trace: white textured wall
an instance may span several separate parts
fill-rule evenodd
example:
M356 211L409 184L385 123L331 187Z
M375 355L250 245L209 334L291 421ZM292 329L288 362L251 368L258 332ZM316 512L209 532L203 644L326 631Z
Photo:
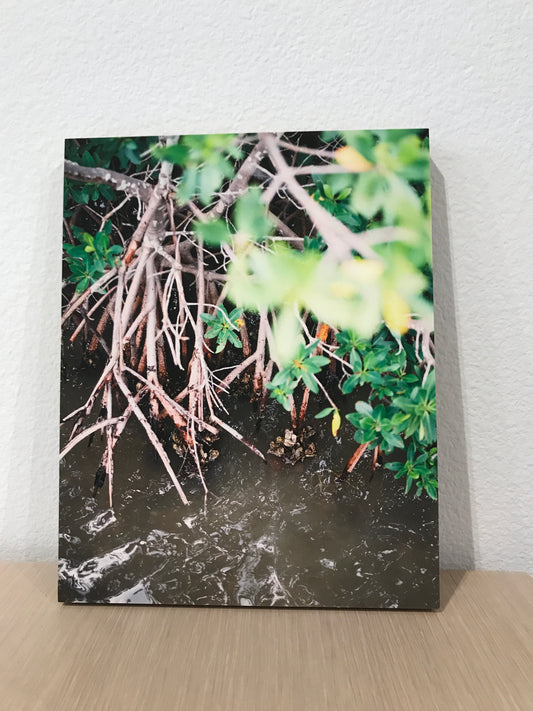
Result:
M532 312L533 224L531 172L531 63L527 58L531 19L523 0L460 3L441 0L344 2L203 0L155 3L134 1L2 2L0 122L1 137L0 259L1 319L0 376L0 558L53 558L56 546L60 272L63 137L70 136L127 135L221 131L429 126L434 167L440 463L442 564L446 566L533 571L532 493Z

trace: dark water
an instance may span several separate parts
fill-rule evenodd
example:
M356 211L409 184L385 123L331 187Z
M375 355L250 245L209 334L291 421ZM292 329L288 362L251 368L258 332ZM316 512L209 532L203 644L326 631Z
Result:
M210 464L205 477L210 493L206 500L197 478L180 478L191 504L184 507L165 470L145 444L144 431L131 419L115 451L114 511L108 508L107 483L94 500L91 495L94 475L106 442L97 435L89 449L84 441L62 461L60 480L59 600L75 602L145 603L211 605L403 608L430 608L438 606L438 540L437 505L426 497L416 499L403 493L403 486L386 469L378 468L372 477L370 455L364 458L345 482L335 481L356 446L350 425L343 424L336 439L332 438L328 420L311 421L316 430L317 456L290 467L269 455L267 465L225 433L216 444L221 456ZM266 453L268 443L288 427L288 416L274 403L269 403L261 432L256 433L254 413L246 398L228 403L227 421ZM88 395L95 374L74 371L62 381L62 415L80 405ZM168 447L175 470L180 470L181 458ZM66 427L61 439L69 436Z

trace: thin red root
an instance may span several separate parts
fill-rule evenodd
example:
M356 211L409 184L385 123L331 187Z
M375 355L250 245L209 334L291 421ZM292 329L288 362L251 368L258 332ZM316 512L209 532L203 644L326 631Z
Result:
M352 472L356 465L359 461L368 447L368 443L362 443L357 449L352 456L348 462L346 466L345 471L347 474Z

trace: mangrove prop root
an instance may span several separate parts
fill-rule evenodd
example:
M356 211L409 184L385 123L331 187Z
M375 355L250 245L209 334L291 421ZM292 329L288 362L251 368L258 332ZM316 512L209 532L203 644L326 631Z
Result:
M99 342L108 323L109 322L111 309L113 309L113 301L111 301L108 306L104 311L101 316L97 324L96 329L96 334L92 338L88 346L88 352L91 353L97 349Z
M244 357L247 358L251 353L251 346L245 319L244 314L241 319L242 323L240 327L240 336L242 344L242 348Z
M356 450L352 456L349 460L340 478L345 479L347 475L351 473L367 449L368 447L368 443L362 443Z
M380 452L380 451L379 447L375 447L373 454L372 463L372 470L375 471L375 470L378 465L378 459Z
M106 470L108 481L109 508L113 508L113 481L114 473L113 450L113 426L108 424L106 427ZM112 417L112 387L110 379L106 385L105 393L107 419L110 420Z
M135 416L144 429L150 441L154 447L170 477L174 485L183 504L188 505L189 502L174 472L168 456L159 440L135 400L133 395L128 388L117 369L115 369L115 378L119 387L128 401Z
M307 411L310 393L309 387L305 387L300 408L297 424L295 431L296 435L300 432L304 422ZM313 355L322 352L320 344L326 342L329 334L329 326L324 323L317 323L316 338L318 338L320 342L313 352Z
M300 432L304 422L307 411L308 404L309 400L310 392L309 388L306 387L303 394L302 401L298 418L297 429L297 434Z

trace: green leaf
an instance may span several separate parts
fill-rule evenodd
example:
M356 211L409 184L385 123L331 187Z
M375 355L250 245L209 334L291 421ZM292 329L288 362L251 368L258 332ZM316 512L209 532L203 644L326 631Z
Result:
M226 345L228 338L229 331L226 331L221 333L218 338L217 344L216 353L223 351Z
M329 407L322 410L318 413L315 415L315 419L320 419L325 417L334 412L334 408L333 407Z
M332 190L329 184L325 183L323 185L323 191L325 196L331 200L334 200L334 195Z
M88 287L90 283L89 278L85 277L79 281L76 288L76 292L78 293L82 293Z
M106 185L100 185L99 188L100 194L103 198L108 200L109 201L113 201L116 199L116 195L114 191L110 186Z
M279 396L277 399L282 405L286 411L290 412L291 411L291 407L289 399L287 396Z
M77 203L86 204L89 202L89 195L86 191L82 189L78 189L71 187L70 189L70 193L73 198Z
M242 317L243 313L243 309L238 307L236 307L230 312L229 317L230 321L234 322Z
M233 345L238 348L242 348L242 343L239 337L235 332L231 331L227 331L227 338L230 342Z
M429 484L426 484L425 488L427 493L433 500L437 500L437 493L436 489L433 485Z
M361 358L355 349L352 349L349 356L350 364L352 366L353 370L357 372L362 370L362 362Z
M315 378L312 375L303 370L301 376L304 383L309 390L317 395L319 388Z
M87 267L86 263L76 262L78 261L69 263L69 267L71 271L74 276L78 277L86 273Z
M268 216L268 212L266 206L261 203L262 190L258 187L251 187L236 203L234 217L237 230L245 234L253 241L259 241L265 238L271 233L273 226L273 222Z
M359 428L360 424L361 424L362 416L358 413L347 413L346 418L356 429Z
M311 365L312 367L316 367L320 370L323 366L329 365L330 361L328 357L318 355L316 356L312 356L306 359L305 363Z
M205 334L205 337L209 339L213 338L217 336L221 333L221 325L217 322L216 322L211 326L209 327Z
M347 187L339 192L336 196L335 200L340 201L345 200L351 193L352 192L352 188L351 187Z
M174 164L182 166L186 164L189 157L189 149L183 144L178 143L170 146L153 146L151 149L152 155L157 159L167 161Z
M408 397L400 396L393 399L392 404L397 407L405 411L409 411L412 409L413 403Z
M356 404L356 408L357 412L361 414L366 416L373 417L374 412L372 406L368 402L362 401L358 401Z
M108 250L110 241L108 235L103 232L98 232L95 236L94 240L94 244L95 250L101 253Z
M179 204L184 204L197 194L198 188L198 169L195 167L185 169L177 188L177 196Z
M386 441L388 445L394 448L398 448L403 449L404 445L403 440L397 435L391 432L386 432L382 431L382 435L384 440Z
M81 158L81 165L89 167L95 167L96 163L93 157L89 152L90 151L85 150Z
M199 234L207 245L217 247L224 243L231 242L232 236L225 221L221 219L217 219L217 220L206 222L195 221L193 225L194 231Z
M372 218L381 210L384 205L388 189L388 179L373 170L359 175L355 189L352 194L351 201L351 206L354 211L361 214L368 219Z
M359 383L359 377L355 375L350 375L342 385L342 391L344 394L348 394L352 392Z
M213 200L215 191L217 191L223 181L224 175L222 171L215 165L209 163L200 168L199 179L199 194L201 202L205 205L210 204Z
M83 259L86 255L85 248L80 245L72 245L68 243L64 243L63 246L64 250L70 257L79 259Z
M369 372L367 375L368 380L373 386L377 386L381 384L382 380L382 377L380 373L376 372Z

